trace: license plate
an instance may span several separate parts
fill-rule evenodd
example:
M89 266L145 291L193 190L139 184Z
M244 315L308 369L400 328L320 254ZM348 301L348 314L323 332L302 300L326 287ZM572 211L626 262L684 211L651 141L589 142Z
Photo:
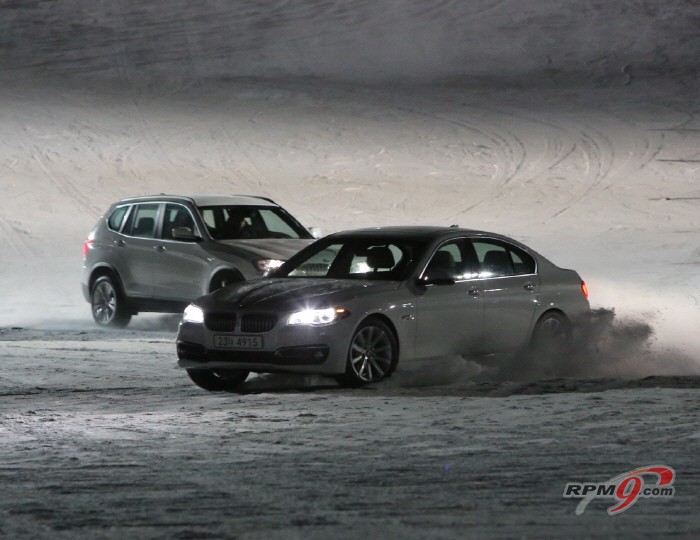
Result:
M258 336L221 335L214 335L214 348L239 349L259 349L263 348L263 341L262 337Z

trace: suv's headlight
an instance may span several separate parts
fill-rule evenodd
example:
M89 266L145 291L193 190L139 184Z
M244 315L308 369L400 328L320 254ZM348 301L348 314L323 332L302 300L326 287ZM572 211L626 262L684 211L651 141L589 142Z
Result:
M254 263L256 268L260 271L266 274L275 269L280 267L285 261L276 259L257 259Z
M194 323L200 323L200 324L204 322L204 314L202 309L194 304L189 304L185 309L183 315L183 322Z
M287 322L288 325L302 325L321 326L331 324L340 319L349 315L349 312L343 308L326 308L324 309L309 309L296 312L291 314Z

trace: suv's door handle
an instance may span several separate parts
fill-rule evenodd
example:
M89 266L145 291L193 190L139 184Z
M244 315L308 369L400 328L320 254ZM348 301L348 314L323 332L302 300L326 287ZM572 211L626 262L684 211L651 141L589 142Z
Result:
M159 252L163 252L167 251L167 248L163 245L156 245L155 244L154 249Z
M536 288L536 284L532 282L527 282L527 283L523 285L523 288L529 291L534 291Z
M124 247L126 246L126 242L124 240L120 239L114 241L114 244L120 247Z

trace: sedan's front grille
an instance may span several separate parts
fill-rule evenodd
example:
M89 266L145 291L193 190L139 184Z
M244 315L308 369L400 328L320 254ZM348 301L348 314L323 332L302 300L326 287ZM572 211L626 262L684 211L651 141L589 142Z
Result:
M236 314L225 314L211 313L206 315L205 320L205 324L207 328L213 331L228 332L234 332L236 328Z
M256 333L268 332L273 329L277 321L277 317L273 315L259 314L247 314L242 316L241 323L241 331L245 332Z

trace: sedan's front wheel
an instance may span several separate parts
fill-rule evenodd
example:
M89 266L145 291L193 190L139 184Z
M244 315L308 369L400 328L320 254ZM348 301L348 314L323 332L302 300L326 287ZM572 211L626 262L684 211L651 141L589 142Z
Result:
M345 373L337 378L343 386L358 386L368 383L379 381L392 373L398 360L398 346L397 341L392 331L385 323L378 319L370 318L363 322L354 333L349 348Z
M224 369L188 369L187 373L191 380L199 387L209 391L231 391L242 385L250 373L247 371Z

